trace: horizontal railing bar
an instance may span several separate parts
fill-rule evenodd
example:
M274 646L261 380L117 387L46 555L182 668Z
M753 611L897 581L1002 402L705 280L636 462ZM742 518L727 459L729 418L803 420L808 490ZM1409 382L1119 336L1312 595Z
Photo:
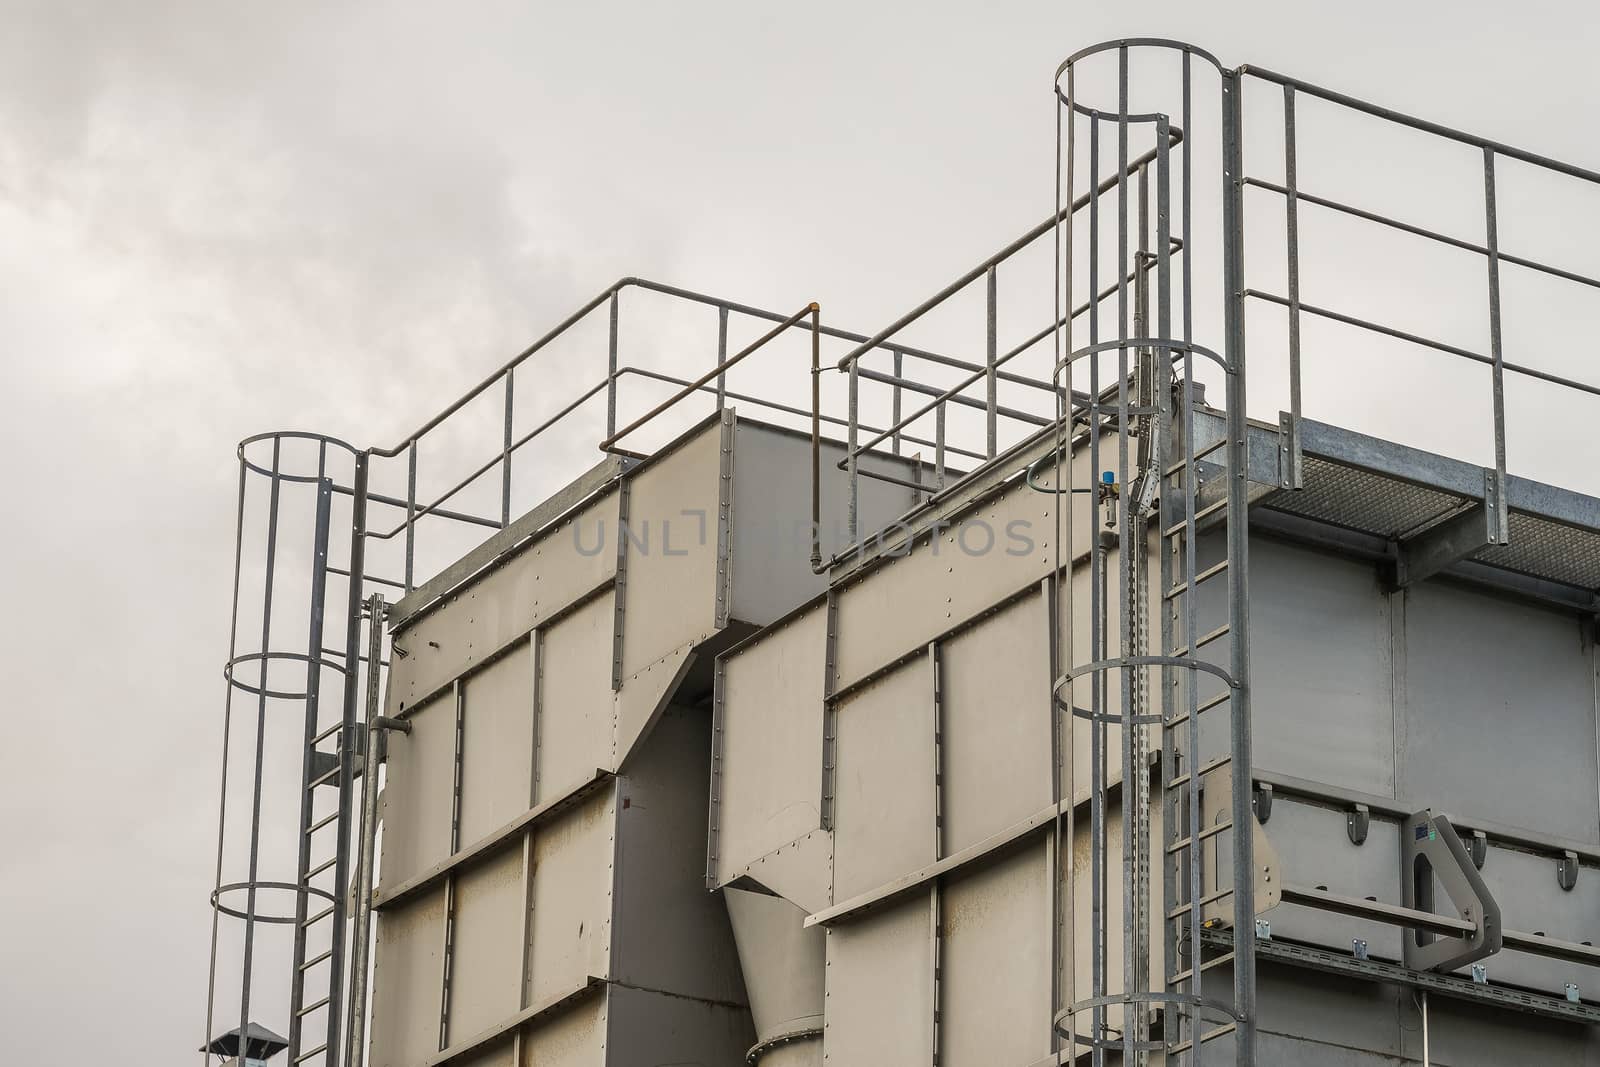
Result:
M723 397L741 403L749 403L787 414L809 417L811 412L790 405L724 389ZM629 373L671 384L683 385L688 380L640 368L627 367L619 370L619 377ZM947 453L977 460L988 459L984 454L946 443L945 448ZM902 433L902 441L937 449L936 441ZM824 414L820 417L822 422L832 425L848 426L848 419ZM715 395L716 389L705 385L698 391ZM859 427L870 432L877 432L875 428L858 423Z
M1301 311L1465 358L1481 364L1493 366L1495 362L1491 357L1417 335L1302 302L1298 305ZM1592 395L1600 396L1600 386L1595 386L1508 361L1502 359L1500 366L1506 371L1516 373ZM1264 291L1247 289L1243 295L1287 307L1291 304L1287 299Z
M1600 184L1600 173L1595 172L1525 150L1412 116L1266 69L1249 65L1238 67L1238 74L1252 76L1281 85L1293 87L1296 91L1419 131L1451 140L1596 184Z
M331 958L332 954L331 951L325 951L301 964L298 968L302 971L306 971Z
M915 390L935 397L920 408L908 414L858 447L858 454L876 446L892 435L925 416L947 400L955 398L960 392L987 377L988 367L984 365L970 365L970 376L936 395L925 389ZM1111 283L1091 300L1087 300L1076 309L997 358L994 364L999 379L1009 381L1021 376L1001 372L997 369L1053 334L1056 329L1087 311L1092 304L1108 299L1121 290L1121 283ZM1089 394L1075 391L1072 395L1073 401L1081 407L1093 406ZM1137 268L1125 278L1130 283L1137 279ZM871 378L874 373L862 370L860 375ZM1053 394L1059 395L1060 390L1048 385ZM1181 242L1174 239L1173 243L1181 248ZM977 405L987 410L986 403Z
M367 535L380 540L390 539L404 530L408 524L414 526L417 520L431 513L437 513L438 506L501 463L508 462L511 455L534 438L606 388L609 379L604 379L583 393L560 410L517 440L510 447L499 450L488 460L431 503L409 515L408 519L386 533L371 533ZM501 528L502 523L496 521L489 524L496 528Z
M404 584L390 579L364 573L362 580L399 589L405 589ZM346 577L351 577L350 571L330 565L326 568L328 572Z
M858 373L860 378L885 384L896 385L909 391L924 395L943 396L936 387L888 373L859 368ZM1005 406L996 405L995 411L999 415L1037 426L1051 425L1053 419ZM958 395L945 395L945 399L956 404L987 411L986 403L975 398ZM856 452L860 454L862 446L858 446Z
M1311 204L1367 220L1453 247L1487 256L1489 252L1488 247L1433 231L1376 213L1297 190L1295 194L1297 201ZM1496 256L1501 262L1512 264L1592 287L1600 288L1600 280L1537 261L1496 250ZM1259 178L1247 178L1244 184L1287 196L1288 191L1286 187Z
M1281 889L1282 901L1386 924L1451 936L1477 933L1478 925L1454 917L1330 892L1286 883Z
M784 331L809 316L816 316L819 312L818 304L812 301L735 354L724 359L699 378L684 386L674 395L601 441L599 446L602 451L612 451L618 441L666 411L757 351ZM820 333L814 322L813 329Z
M858 472L860 476L900 486L917 492L928 493L935 492L939 486L929 483L923 483L881 472L873 471L858 466Z
M496 519L490 519L465 513L436 508L432 513L438 517L498 529L501 523ZM370 503L381 504L403 510L410 507L405 499L369 491L366 498ZM333 483L332 488L334 492L349 496L354 496L352 488Z
M1415 344L1462 357L1486 365L1493 365L1495 361L1491 357L1449 344L1300 301L1299 309L1303 312L1361 328ZM1246 289L1242 295L1252 297L1285 307L1291 307L1291 302L1286 298L1260 290Z
M1103 180L1092 193L1086 193L1046 219L976 266L841 358L836 365L841 372L871 349L898 346L886 345L886 340L976 280L985 276L989 269L1005 261L1090 202L1091 198L1116 188L1123 178L1121 173ZM1157 158L1157 149L1151 149L1130 161L1126 173L1131 175ZM1175 129L1170 136L1170 143L1176 144L1182 139Z

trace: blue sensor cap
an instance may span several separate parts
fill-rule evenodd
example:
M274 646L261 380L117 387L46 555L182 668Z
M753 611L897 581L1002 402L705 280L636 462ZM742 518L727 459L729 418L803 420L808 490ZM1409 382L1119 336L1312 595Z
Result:
M1115 484L1115 476L1113 471L1108 470L1103 472L1102 477L1103 484L1110 485Z

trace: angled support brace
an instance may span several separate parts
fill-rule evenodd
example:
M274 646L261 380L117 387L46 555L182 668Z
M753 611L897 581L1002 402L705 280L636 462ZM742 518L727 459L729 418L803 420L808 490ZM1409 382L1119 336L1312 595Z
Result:
M1403 963L1410 970L1449 971L1480 960L1501 950L1503 939L1500 909L1473 861L1472 854L1459 837L1447 816L1424 810L1406 818L1401 830L1401 874L1403 903L1406 908L1435 914L1436 887L1441 887L1459 919L1473 928L1458 935L1440 934L1417 927L1406 931L1403 941Z
M1494 470L1485 470L1485 490L1483 500L1460 514L1400 543L1396 560L1395 584L1397 588L1405 588L1422 581L1490 546L1508 543L1506 518L1499 478Z

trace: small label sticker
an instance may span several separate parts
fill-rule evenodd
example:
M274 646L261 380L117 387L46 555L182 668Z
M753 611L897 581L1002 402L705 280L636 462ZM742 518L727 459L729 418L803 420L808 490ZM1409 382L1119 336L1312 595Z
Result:
M1435 839L1436 835L1434 831L1430 828L1428 824L1424 823L1415 825L1415 840L1421 841Z

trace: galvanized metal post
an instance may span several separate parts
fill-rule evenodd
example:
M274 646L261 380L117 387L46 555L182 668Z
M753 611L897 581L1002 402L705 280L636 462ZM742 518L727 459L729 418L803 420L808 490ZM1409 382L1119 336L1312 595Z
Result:
M986 456L991 459L997 454L997 383L998 379L996 363L998 355L997 340L997 267L991 264L986 271L986 381Z
M858 478L859 382L859 359L853 359L849 365L848 404L847 459L848 492L847 527L849 545L857 545L859 535L858 520Z
M417 510L417 459L418 443L414 437L409 443L407 450L407 461L408 467L405 530L405 557L403 579L406 593L414 590L415 526ZM352 564L350 571L353 581L359 573L358 569ZM358 478L365 470L365 466L358 468Z
M1297 143L1294 86L1284 85L1284 120L1288 322L1290 424L1287 480L1290 488L1299 489L1303 483L1303 460L1300 439L1300 428L1302 415L1301 356L1297 166Z
M346 606L344 698L341 714L341 760L338 775L335 882L339 889L331 906L329 1007L326 1064L331 1067L338 1065L346 931L346 895L342 888L350 884L349 832L354 789L354 764L350 756L355 753L360 695L356 683L361 667L361 639L370 455L365 452L357 454L353 481L350 560ZM375 657L367 666L371 671L380 669ZM360 1035L352 1033L347 1040L359 1043Z
M501 527L509 526L512 479L512 455L514 408L514 369L507 369L505 376L505 388L503 422L502 466Z
M1237 1067L1254 1067L1256 1038L1256 962L1255 958L1253 813L1251 780L1252 764L1248 606L1248 479L1244 297L1242 93L1239 74L1227 73L1222 80L1223 128L1224 263L1228 377L1227 421L1228 443L1227 529L1231 648L1230 670L1234 683L1230 711L1232 773L1234 990ZM1191 775L1199 769L1191 763Z
M1486 224L1486 240L1489 298L1489 314L1492 366L1492 403L1496 478L1497 482L1496 502L1486 502L1486 506L1498 508L1493 518L1497 521L1500 544L1509 540L1508 510L1504 505L1507 495L1507 459L1504 390L1504 369L1502 337L1496 189L1495 152L1486 145L1483 150Z
M364 1053L376 842L378 789L377 780L381 763L382 736L378 724L381 710L378 666L382 655L383 623L387 609L382 593L376 593L366 602L369 620L365 696L364 755L361 791L361 820L357 845L358 864L350 968L351 978L345 1055L343 1061L346 1067L363 1067Z
M619 294L613 291L609 300L609 323L606 435L608 439L615 435L617 415L619 312Z
M717 365L720 369L726 360L728 332L729 310L726 305L720 305L718 309ZM716 410L720 412L726 404L726 377L725 370L719 369L717 374L715 394Z

